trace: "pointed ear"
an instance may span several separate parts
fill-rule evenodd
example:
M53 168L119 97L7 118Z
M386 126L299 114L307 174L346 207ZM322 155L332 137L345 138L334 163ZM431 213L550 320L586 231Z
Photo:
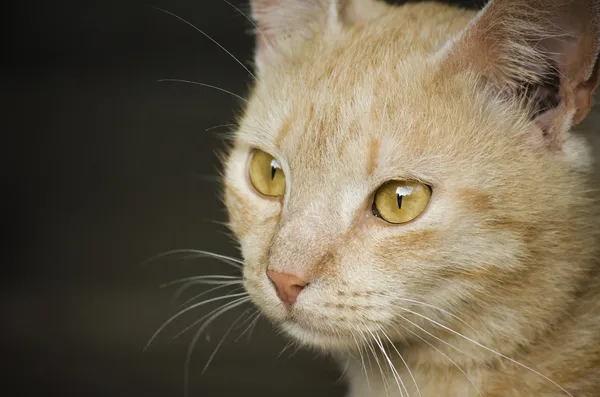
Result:
M266 68L277 63L282 58L291 56L293 48L300 41L338 33L345 24L355 23L382 13L386 5L375 0L251 0L252 12L252 17L256 25L256 48L255 61L259 70Z
M565 138L571 127L584 119L592 105L592 97L598 83L598 56L600 48L600 0L492 0L450 47L442 62L444 70L463 70L467 68L475 69L485 82L503 95L508 95L519 101L524 99L531 117L539 125L544 145L549 148L560 149Z
M252 16L256 25L256 45L255 62L259 71L277 62L279 58L290 55L292 48L297 40L309 39L317 33L321 33L331 25L336 23L338 18L335 0L251 0Z

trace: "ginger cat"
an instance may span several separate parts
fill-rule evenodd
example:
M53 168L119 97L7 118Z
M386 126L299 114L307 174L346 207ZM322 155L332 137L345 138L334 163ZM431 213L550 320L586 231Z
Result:
M600 396L600 282L598 193L591 188L592 156L585 132L576 129L592 108L592 96L598 82L598 56L600 45L600 0L494 0L478 13L431 2L391 6L375 0L251 0L256 28L256 81L225 162L224 187L231 228L240 243L244 262L244 286L260 311L298 342L330 353L340 360L352 397Z

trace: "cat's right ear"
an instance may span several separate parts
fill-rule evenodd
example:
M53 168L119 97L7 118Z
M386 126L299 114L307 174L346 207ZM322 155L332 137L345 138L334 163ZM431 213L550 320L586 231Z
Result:
M294 49L298 49L299 41L312 39L316 37L322 38L339 33L345 24L357 23L362 20L374 17L385 10L383 4L373 0L251 0L252 14L256 29L256 43L255 62L259 72L277 64L282 58L294 56Z
M600 0L492 0L466 29L459 38L446 49L440 70L451 73L470 69L476 71L485 85L490 86L504 98L527 102L531 118L540 129L534 140L549 149L560 151L572 125L578 124L588 113L592 105L592 97L599 79L600 25Z

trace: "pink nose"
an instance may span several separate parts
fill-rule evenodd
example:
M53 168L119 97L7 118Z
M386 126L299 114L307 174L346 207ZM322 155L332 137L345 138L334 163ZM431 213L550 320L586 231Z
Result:
M266 274L274 285L278 296L285 305L289 308L295 303L299 294L308 284L308 282L294 275L281 273L271 270L267 270Z

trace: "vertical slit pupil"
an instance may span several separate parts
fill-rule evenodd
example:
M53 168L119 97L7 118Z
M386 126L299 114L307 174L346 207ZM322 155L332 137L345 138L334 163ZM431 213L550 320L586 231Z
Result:
M402 203L403 199L404 196L400 194L397 194L397 204L399 209L403 208L402 207Z
M281 168L281 167L278 162L274 159L272 159L270 164L271 168L271 180L274 180L274 178L277 172L277 170Z

